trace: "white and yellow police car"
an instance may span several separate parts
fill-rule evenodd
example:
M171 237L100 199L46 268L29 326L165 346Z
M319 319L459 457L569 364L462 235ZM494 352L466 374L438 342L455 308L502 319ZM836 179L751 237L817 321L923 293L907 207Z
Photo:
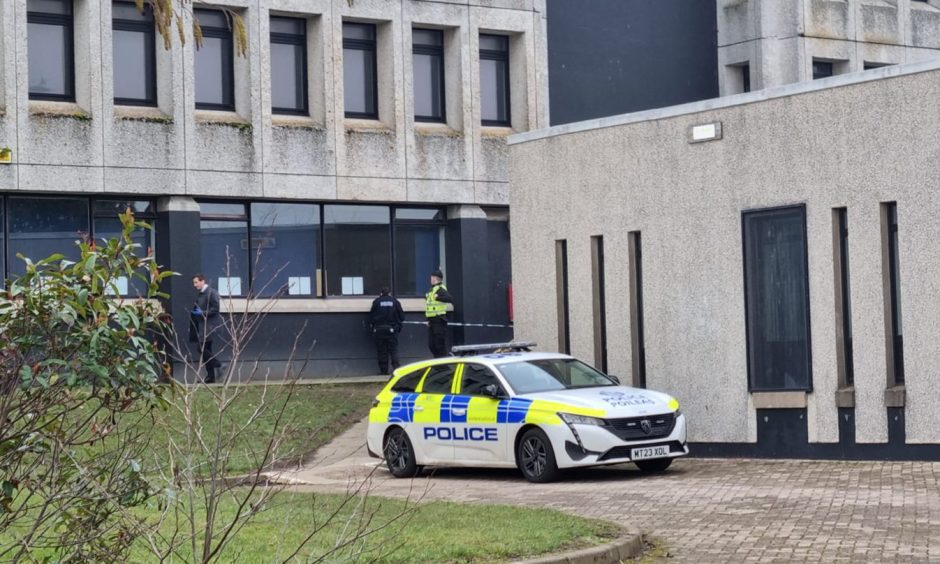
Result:
M530 352L534 343L516 342L453 348L454 356L415 363L397 369L389 382L376 398L370 411L367 443L370 455L384 457L390 473L397 477L412 477L426 466L518 467L527 480L545 483L558 477L561 469L632 462L644 472L663 472L676 457L688 454L685 418L676 399L661 392L622 386L615 379L570 356L557 353Z

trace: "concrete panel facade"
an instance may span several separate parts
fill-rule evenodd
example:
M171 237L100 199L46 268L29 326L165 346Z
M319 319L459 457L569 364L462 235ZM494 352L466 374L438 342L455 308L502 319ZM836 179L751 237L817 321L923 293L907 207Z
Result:
M628 245L628 232L641 231L646 373L648 386L675 394L690 419L690 440L701 443L755 443L764 408L780 403L761 393L757 407L749 390L743 254L742 215L746 211L796 205L805 205L806 223L812 391L805 394L804 422L810 444L839 446L843 439L837 402L838 378L833 223L833 208L847 208L854 366L854 445L888 445L889 416L888 370L885 263L882 236L882 203L897 202L900 292L904 345L906 401L901 409L902 445L940 444L940 424L935 407L940 400L940 348L936 344L940 322L940 236L937 180L940 176L940 148L934 137L940 125L940 105L924 102L940 96L940 60L909 64L670 108L589 121L511 137L512 270L526 275L515 277L516 336L554 346L558 341L555 241L567 240L570 338L573 355L593 359L591 236L604 237L608 362L610 372L630 381L632 363ZM721 139L690 143L690 127L720 122Z

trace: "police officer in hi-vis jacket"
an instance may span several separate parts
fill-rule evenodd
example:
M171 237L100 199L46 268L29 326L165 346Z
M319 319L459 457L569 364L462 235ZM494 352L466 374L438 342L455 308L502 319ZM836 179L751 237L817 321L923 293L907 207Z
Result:
M446 303L453 303L453 299L443 284L443 273L439 270L435 270L430 275L431 288L426 295L426 316L429 330L428 341L430 351L435 358L447 356L446 339L447 328Z

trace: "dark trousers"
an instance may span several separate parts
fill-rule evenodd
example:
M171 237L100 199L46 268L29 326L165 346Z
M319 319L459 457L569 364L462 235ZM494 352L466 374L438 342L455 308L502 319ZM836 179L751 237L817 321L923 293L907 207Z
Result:
M220 361L215 356L212 350L213 342L212 340L206 340L202 342L201 353L201 360L207 371L207 375L205 382L210 383L215 381L215 370L221 366Z
M431 354L436 358L447 356L446 338L447 330L447 321L443 316L428 318L428 344Z
M374 340L376 345L378 366L381 374L389 374L389 357L391 360L391 369L394 370L400 366L398 351L398 336L387 327L376 327L374 334Z

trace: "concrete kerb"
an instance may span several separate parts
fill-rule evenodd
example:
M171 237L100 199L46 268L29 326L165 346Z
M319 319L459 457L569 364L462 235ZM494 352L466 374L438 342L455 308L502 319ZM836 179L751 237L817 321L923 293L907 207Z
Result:
M642 554L644 547L643 537L640 533L623 528L620 537L611 542L593 547L526 560L513 561L522 564L598 564L619 563L624 560L638 557Z

